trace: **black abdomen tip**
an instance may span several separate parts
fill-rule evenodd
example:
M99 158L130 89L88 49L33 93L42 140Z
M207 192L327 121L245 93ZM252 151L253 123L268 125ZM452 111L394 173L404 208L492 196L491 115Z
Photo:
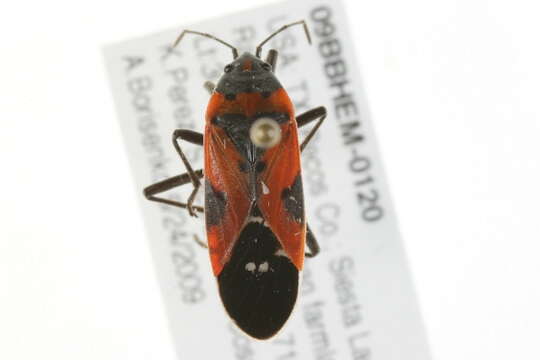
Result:
M259 339L267 339L275 335L283 326L291 314L297 299L299 273L295 266L283 252L281 246L270 229L261 223L251 222L246 225L233 249L230 260L224 267L218 278L219 292L226 310L237 326L250 336Z

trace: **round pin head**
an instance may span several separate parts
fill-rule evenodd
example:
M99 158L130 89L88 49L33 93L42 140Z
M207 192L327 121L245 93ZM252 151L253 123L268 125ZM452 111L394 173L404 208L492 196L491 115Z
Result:
M254 121L250 129L250 138L253 144L258 147L265 149L270 148L278 144L281 139L281 129L277 121L271 118L267 117L263 117Z

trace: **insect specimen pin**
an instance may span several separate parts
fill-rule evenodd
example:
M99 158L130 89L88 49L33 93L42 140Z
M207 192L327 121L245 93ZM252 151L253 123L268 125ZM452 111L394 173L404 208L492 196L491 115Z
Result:
M204 83L211 95L207 108L204 134L184 129L176 129L173 134L173 144L186 168L186 173L161 181L144 189L146 199L185 208L192 217L204 212L208 245L213 272L217 279L220 295L226 311L239 328L252 337L259 339L269 339L281 329L291 314L297 299L299 279L305 256L313 258L319 251L319 246L305 219L300 160L300 155L326 117L325 107L318 107L296 116L290 98L274 74L278 57L277 50L269 50L265 62L261 58L262 46L276 35L293 25L303 25L307 40L311 42L306 21L298 21L283 26L269 36L256 47L255 55L246 52L240 56L235 47L209 34L184 29L176 41L175 46L189 33L212 39L231 48L234 60L224 68L224 72L216 85L210 82ZM179 144L179 139L204 147L204 169L194 170ZM194 186L186 203L174 201L157 195L170 189L190 183ZM297 129L316 120L315 126L300 144ZM205 203L204 208L194 205L194 200L203 180L204 184ZM305 243L310 251L305 253Z

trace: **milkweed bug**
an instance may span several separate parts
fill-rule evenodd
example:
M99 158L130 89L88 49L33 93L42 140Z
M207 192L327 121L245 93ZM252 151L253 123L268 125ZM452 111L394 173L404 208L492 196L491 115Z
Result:
M175 42L175 47L187 33L210 38L232 49L234 61L224 67L224 72L216 85L210 82L204 83L211 95L207 108L204 134L184 129L175 130L172 138L174 147L187 169L186 173L163 180L144 189L146 199L185 208L192 217L204 212L208 246L213 272L217 279L220 296L227 312L240 329L256 339L269 339L281 329L293 310L297 297L300 271L303 267L304 257L314 257L319 251L319 246L305 220L300 161L300 153L310 141L326 117L326 108L318 107L295 117L291 100L274 74L278 55L276 50L269 50L265 62L261 58L262 46L277 34L293 25L303 25L307 40L311 43L309 32L305 21L298 21L283 26L269 36L256 47L255 55L247 52L239 56L235 47L209 34L188 30L184 30ZM204 170L194 170L178 143L179 139L204 147ZM186 203L176 201L155 195L189 183L194 187ZM304 140L299 144L297 128L318 120ZM194 205L194 200L204 178L205 207ZM310 251L304 253L304 243Z

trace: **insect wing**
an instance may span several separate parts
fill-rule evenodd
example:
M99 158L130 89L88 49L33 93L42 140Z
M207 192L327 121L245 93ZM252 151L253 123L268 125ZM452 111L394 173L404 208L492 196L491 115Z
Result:
M237 164L240 162L240 156L222 129L207 123L204 137L205 159L205 213L207 237L213 271L216 276L220 273L224 265L228 261L232 247L238 237L248 215L250 204L247 194L247 184L244 178L240 176Z
M300 166L300 155L296 122L292 120L282 125L282 139L280 144L266 151L263 159L267 165L261 176L261 195L259 199L259 207L268 225L280 241L284 251L298 270L302 270L304 258L304 249L306 230L302 184Z

